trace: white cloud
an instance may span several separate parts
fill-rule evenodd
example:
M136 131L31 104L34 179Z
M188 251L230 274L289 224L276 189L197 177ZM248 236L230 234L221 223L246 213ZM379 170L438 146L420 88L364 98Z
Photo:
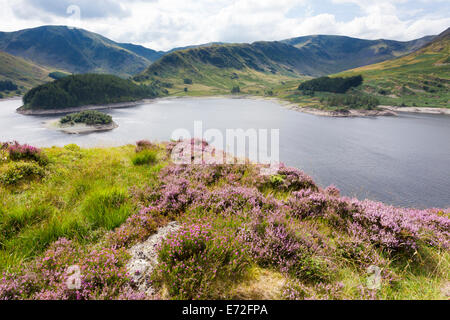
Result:
M16 2L12 7L17 16L23 18L27 18L34 15L47 16L55 15L61 17L67 17L67 9L71 6L76 6L82 9L83 17L89 19L102 18L112 16L122 18L129 15L130 13L124 5L120 1L114 0L60 0L56 1L52 0L16 0Z
M95 1L87 0L62 0L59 6L50 7L50 0L33 1L33 6L28 5L32 1L24 0L16 1L0 0L1 11L0 16L0 30L9 31L46 24L69 24L99 33L117 41L138 43L154 49L166 50L174 47L215 41L238 42L250 42L260 40L277 40L311 34L339 34L372 39L385 38L408 40L431 34L436 34L449 27L450 19L447 11L438 9L447 6L445 1L433 0L419 0L415 1L401 0L388 1L352 0L328 0L335 5L352 3L360 7L359 15L345 21L339 21L332 11L314 15L314 0L199 0L195 1L183 0L134 0L130 1L112 0ZM75 23L64 14L64 6L70 3L79 5L81 9L81 20ZM406 15L401 15L404 6L414 2L416 8ZM287 14L294 8L304 8L304 14L298 17ZM417 6L427 9L427 14L421 13ZM430 8L435 11L430 15Z

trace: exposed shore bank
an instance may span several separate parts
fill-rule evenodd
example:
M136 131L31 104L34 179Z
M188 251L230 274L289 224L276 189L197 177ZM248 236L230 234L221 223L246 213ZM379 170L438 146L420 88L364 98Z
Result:
M156 100L154 99L143 99L143 100L127 102L116 103L97 105L88 105L70 108L58 109L47 109L49 110L42 109L32 110L28 109L24 109L21 107L16 110L18 114L27 115L55 115L62 114L75 113L84 111L89 110L103 110L119 108L123 108L132 107L143 104L149 103Z
M367 110L351 109L346 112L333 111L329 110L325 110L317 109L309 107L301 107L295 104L291 103L286 104L282 103L286 108L292 110L306 113L320 116L335 117L366 117L389 116L398 116L398 114L392 111L388 110Z
M249 96L244 95L240 96L235 96L235 98L240 98L259 99L275 101L288 109L301 112L322 116L335 117L356 117L391 116L397 116L399 112L408 113L433 114L436 115L450 115L450 108L415 107L401 107L380 105L379 108L383 110L356 110L358 109L351 110L347 113L343 113L329 110L324 110L308 107L303 107L295 103L275 97Z
M81 123L78 123L74 125L61 125L59 119L57 120L53 120L45 122L45 127L49 129L58 130L68 134L83 134L97 132L109 131L118 128L118 124L113 121L112 123L105 125L89 125Z
M440 108L420 107L405 107L385 106L381 106L379 107L390 111L397 112L414 113L431 114L446 115L450 115L450 108Z
M22 96L14 96L12 97L8 97L0 98L0 102L9 101L18 100L22 100Z
M340 112L329 110L324 110L308 107L303 107L295 103L288 101L275 97L250 96L244 95L240 95L238 96L231 96L234 98L248 99L263 100L273 101L290 110L311 114L320 116L333 117L364 117L387 116L397 116L396 112L389 110L350 110L347 112ZM228 96L222 96L225 98Z
M71 108L44 110L24 110L18 107L17 112L23 115L55 115L72 113L90 110L103 110L119 108L126 108L149 103L161 100L166 100L186 98L199 99L223 98L224 99L243 99L266 100L274 101L286 108L292 110L320 116L335 117L366 117L389 116L398 116L397 112L445 115L450 115L450 109L446 108L414 107L379 106L380 110L367 110L351 109L347 112L342 112L318 109L310 107L303 107L295 103L275 97L269 97L250 95L214 95L212 96L170 96L152 99L146 99L137 101L116 103L101 105L89 105Z

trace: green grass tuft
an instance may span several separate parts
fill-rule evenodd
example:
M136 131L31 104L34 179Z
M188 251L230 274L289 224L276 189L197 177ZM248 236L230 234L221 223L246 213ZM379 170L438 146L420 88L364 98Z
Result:
M103 228L107 230L111 230L121 225L128 217L132 210L129 204L127 204L128 195L126 190L115 188L102 190L96 190L87 196L82 206L82 214L94 229Z
M143 151L136 154L132 157L132 162L135 166L152 165L158 162L158 151L154 150L143 150Z

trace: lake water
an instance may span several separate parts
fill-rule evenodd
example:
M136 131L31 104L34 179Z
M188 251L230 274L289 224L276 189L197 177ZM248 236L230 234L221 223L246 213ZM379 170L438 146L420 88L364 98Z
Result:
M224 98L206 98L194 99L184 98L180 99L161 99L148 104L127 108L106 110L120 126L113 131L80 135L69 135L45 128L42 122L58 118L49 116L41 117L20 115L14 112L21 104L20 100L0 101L0 141L14 140L42 147L75 143L84 147L125 145L143 139L168 141L175 129L185 128L193 132L194 121L203 120L204 130L215 128L222 130L231 129L280 129L280 159L288 165L300 168L309 174L322 186L333 184L340 188L343 194L361 199L367 198L405 207L450 207L450 116L403 114L398 117L358 118L332 118L316 116L288 110L273 101Z

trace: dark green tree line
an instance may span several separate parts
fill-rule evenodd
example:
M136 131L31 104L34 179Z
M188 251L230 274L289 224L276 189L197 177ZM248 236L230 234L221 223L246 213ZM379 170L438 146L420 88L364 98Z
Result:
M357 87L363 83L363 77L360 75L357 76L344 78L337 78L323 77L310 80L302 83L298 88L301 91L310 93L318 91L323 92L341 93L345 93L351 88Z
M54 109L75 107L85 105L93 105L123 102L134 101L146 98L153 98L158 96L161 92L160 87L155 85L138 85L131 81L127 80L111 75L89 74L72 75L34 88L27 92L23 99L25 106L29 108L44 109Z

